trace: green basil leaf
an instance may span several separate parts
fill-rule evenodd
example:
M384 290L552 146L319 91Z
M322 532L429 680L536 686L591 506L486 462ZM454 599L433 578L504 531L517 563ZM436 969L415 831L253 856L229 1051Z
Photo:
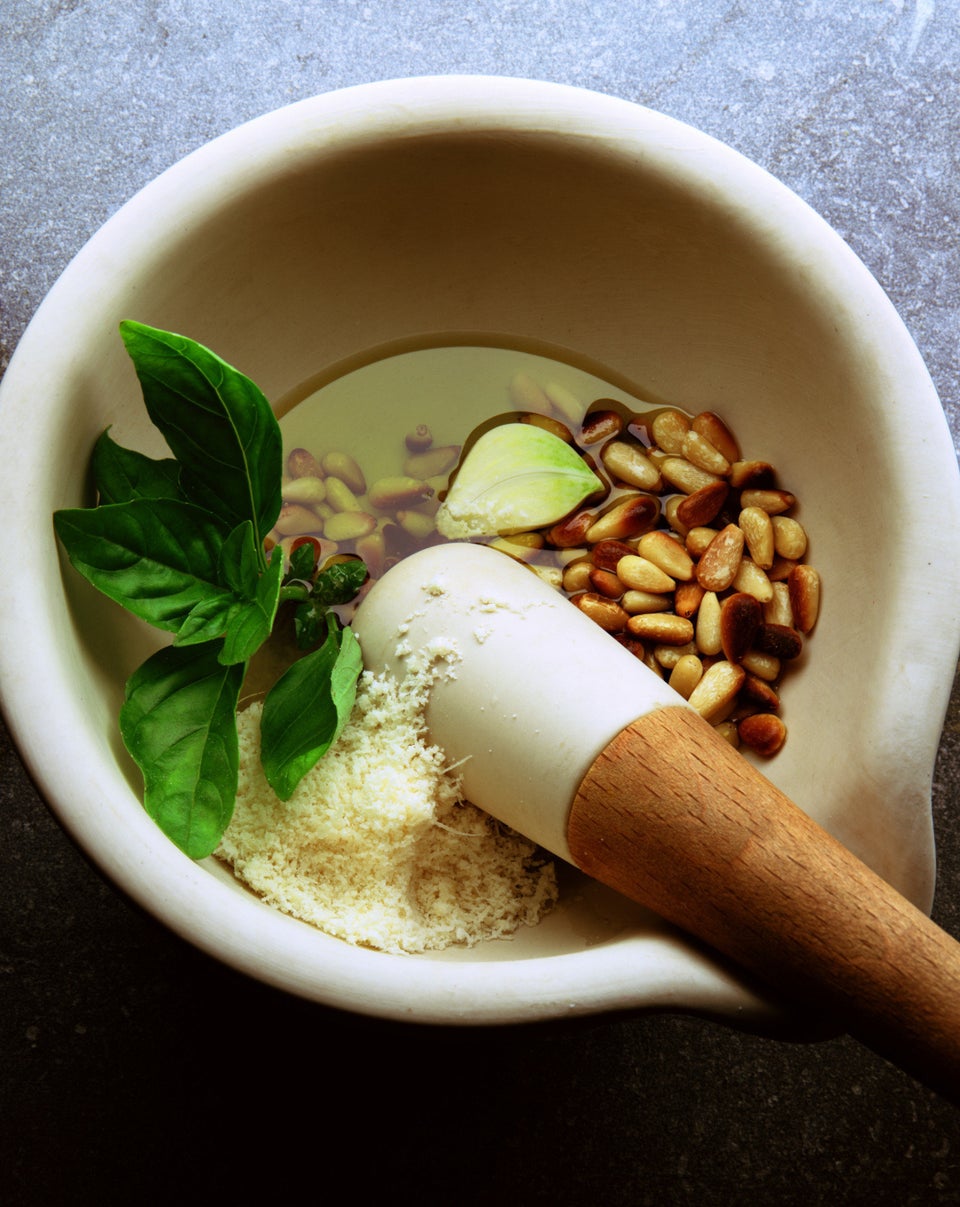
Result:
M312 541L309 540L291 550L289 561L289 570L287 576L287 580L309 581L313 578L317 559L317 550Z
M167 647L150 658L128 679L119 727L125 744L144 776L144 806L163 831L191 858L202 858L215 850L232 814L238 781L238 750L236 708L245 669L243 665L224 667L218 659L219 643L187 648Z
M182 498L179 486L180 465L173 459L154 460L136 451L127 449L113 441L108 431L104 431L95 444L92 456L92 469L101 504L123 503L136 498Z
M102 592L134 614L160 628L177 632L194 607L202 604L204 608L215 606L211 601L219 599L224 609L236 600L233 592L221 584L219 576L220 552L227 535L217 518L190 504L171 499L135 499L128 502L87 509L63 509L54 514L55 529L74 567Z
M181 488L191 501L219 516L231 528L247 519L253 521L258 549L278 516L281 505L282 444L279 426L268 402L256 384L205 347L188 338L127 320L121 323L121 334L140 381L148 413L182 466Z
M367 578L368 572L365 563L358 558L346 561L333 563L318 575L312 589L312 594L320 603L330 606L350 602L356 595Z
M357 682L362 666L359 643L349 628L340 628L334 615L328 614L328 637L318 649L295 662L274 685L265 698L261 720L261 760L267 780L281 800L288 800L302 778L323 756L339 735L350 714L355 699Z
M241 605L236 606L228 617L220 659L226 665L248 661L271 633L277 609L282 581L284 560L282 550L276 547L267 570L257 578L253 596Z

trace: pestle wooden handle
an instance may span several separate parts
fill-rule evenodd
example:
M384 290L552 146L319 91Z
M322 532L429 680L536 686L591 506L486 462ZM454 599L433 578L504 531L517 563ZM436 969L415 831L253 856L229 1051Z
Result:
M578 788L568 823L568 840L575 862L585 871L714 946L781 994L820 1010L828 1010L858 1039L949 1098L960 1102L960 945L807 816L688 708L668 707L653 711L628 726L598 755Z

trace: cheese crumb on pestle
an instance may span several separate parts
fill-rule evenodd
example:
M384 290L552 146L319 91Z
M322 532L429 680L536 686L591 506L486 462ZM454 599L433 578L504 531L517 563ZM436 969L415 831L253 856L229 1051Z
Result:
M260 767L260 703L251 704L239 714L240 771L235 812L216 855L249 887L269 904L350 943L397 953L414 953L511 936L521 925L535 925L558 899L554 863L529 841L461 798L460 775L446 764L444 752L428 742L425 712L430 685L440 674L450 674L455 652L437 646L399 682L388 675L362 672L352 715L339 738L286 803L276 798Z

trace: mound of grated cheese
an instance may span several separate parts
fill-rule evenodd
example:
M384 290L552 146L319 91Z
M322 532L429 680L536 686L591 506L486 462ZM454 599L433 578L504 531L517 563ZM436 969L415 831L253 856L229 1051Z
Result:
M260 768L260 703L251 704L238 715L240 766L235 812L217 853L239 879L271 905L348 942L396 953L413 953L511 936L522 925L535 925L558 899L554 864L531 843L461 798L459 775L446 766L444 752L429 743L424 717L429 685L437 672L426 665L400 682L365 670L360 678L354 709L338 740L285 803L277 798Z

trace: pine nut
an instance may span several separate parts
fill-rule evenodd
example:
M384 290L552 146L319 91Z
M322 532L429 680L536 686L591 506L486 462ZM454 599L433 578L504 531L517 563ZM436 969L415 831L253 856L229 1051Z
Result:
M624 539L639 535L652 527L659 515L659 502L655 497L648 495L631 495L614 504L610 509L596 518L585 534L587 542L593 544L606 539Z
M772 597L764 606L764 622L794 629L794 619L789 594L789 589L786 581L772 582Z
M288 455L286 464L287 472L291 478L298 478L306 476L319 477L323 476L322 466L308 450L301 448L293 448Z
M432 432L427 424L420 424L405 436L405 445L408 451L412 453L422 452L430 448L433 442Z
M757 460L743 460L732 463L729 477L730 483L733 488L738 490L766 488L773 488L775 483L775 472L772 466L768 462Z
M365 563L371 578L379 578L384 572L386 557L386 542L382 530L378 529L356 539L355 552Z
M673 495L665 503L663 509L664 518L671 529L682 537L686 537L690 527L681 521L679 514L680 505L687 496Z
M820 578L818 572L811 566L801 563L796 565L790 573L788 580L788 586L791 604L797 628L804 634L811 632L815 625L818 617L820 604Z
M764 653L756 649L751 649L743 657L740 663L748 673L773 684L779 677L781 670L781 664L778 658L770 654Z
M730 463L713 445L707 438L692 428L685 436L681 449L683 457L700 469L710 473L725 476L730 470Z
M636 589L627 589L620 598L620 604L630 615L669 611L671 607L671 597L667 594L650 592Z
M743 507L758 507L772 515L780 514L788 510L795 505L796 499L794 495L787 491L776 489L751 489L743 489L741 496L741 503Z
M373 532L377 526L376 518L368 513L360 511L341 511L326 519L323 525L323 535L329 540L340 542L358 539Z
M747 548L753 561L764 570L772 567L775 553L775 530L770 515L761 508L754 506L742 508L738 518L738 525L744 532Z
M308 506L312 506L324 502L326 498L326 486L322 478L311 475L304 475L292 479L283 485L282 494L284 501L294 503L302 503Z
M679 500L677 507L677 516L680 522L687 530L708 525L715 519L726 501L729 491L728 485L722 481L708 484Z
M740 744L737 725L733 722L726 720L714 724L714 728L719 735L734 748L738 748Z
M727 660L733 663L739 663L751 647L762 621L762 609L760 603L751 595L741 591L723 600L720 613L720 625L721 647Z
M771 518L776 553L783 559L798 561L805 555L808 541L806 532L800 523L795 519L782 515L776 515Z
M715 412L705 411L695 416L691 422L692 429L711 443L731 465L739 460L741 455L737 440L722 419Z
M733 705L745 677L745 673L741 667L726 661L718 661L708 668L691 693L689 700L690 705L708 721L720 718L724 712Z
M580 437L580 443L587 446L607 440L620 434L624 426L624 420L617 411L610 409L591 410L585 417L581 426Z
M591 554L593 563L600 568L616 572L619 561L625 556L634 555L636 550L633 545L623 541L609 539L598 542L593 548Z
M733 581L731 585L734 590L746 592L754 596L762 603L768 602L772 597L772 584L764 571L749 558L743 557Z
M694 627L691 621L671 613L644 613L630 616L627 625L628 630L636 636L663 644L686 645L694 638Z
M593 564L588 557L584 557L568 563L563 569L563 589L569 595L575 595L580 591L590 591L590 572L593 568Z
M538 427L549 432L566 443L573 443L573 435L569 427L551 415L533 411L529 411L520 416L520 422ZM545 404L549 409L549 399Z
M692 581L678 584L674 593L674 607L677 614L690 619L697 613L705 594L705 590L697 581Z
M580 547L587 541L587 533L595 521L594 513L587 511L581 511L561 521L549 529L546 534L547 542L559 549Z
M681 657L697 653L695 644L691 642L680 646L665 644L658 644L653 647L653 660L664 669L670 671L674 669Z
M732 523L725 526L716 536L702 555L697 566L697 580L709 591L724 591L732 584L740 564L744 543L744 533Z
M681 656L671 673L668 681L670 686L680 694L684 699L688 699L693 690L702 677L704 672L701 661L695 654L686 654Z
M335 512L341 512L360 511L361 507L359 498L344 480L335 475L330 475L326 480L326 499Z
M718 529L706 526L697 526L689 530L685 539L685 546L693 559L700 559L718 533Z
M538 411L545 412L550 410L550 400L541 386L530 374L520 372L513 377L509 385L509 396L516 410L521 411Z
M615 601L608 599L594 592L584 592L571 598L581 611L602 628L609 632L617 632L626 628L629 617L628 613Z
M697 466L683 457L671 456L664 459L660 466L660 470L664 479L677 489L687 494L691 494L703 487L721 481L720 477Z
M589 572L589 580L591 589L599 594L612 599L619 599L624 593L624 584L615 572L602 569L595 566Z
M584 405L573 393L558 383L546 383L543 387L544 393L547 397L552 407L567 425L578 426L584 414Z
M760 652L772 655L782 661L791 661L801 654L803 646L803 638L800 632L793 628L765 622L759 626L755 638L755 646Z
M643 534L637 543L637 554L651 562L672 578L679 581L688 581L694 577L694 564L689 554L680 542L665 532L659 530Z
M667 453L676 454L681 452L684 439L691 426L688 417L679 410L668 408L655 415L651 428L653 437L658 447Z
M739 722L738 730L741 741L751 749L761 755L770 756L777 752L782 746L786 737L786 728L782 720L774 714L763 712L744 718Z
M719 654L722 648L721 631L721 605L716 592L708 591L703 596L697 615L695 634L697 648L703 655L712 656Z
M370 505L380 510L395 510L401 508L409 508L430 498L433 494L433 488L425 481L404 475L381 478L371 486L368 496Z
M604 466L613 477L626 484L642 490L657 492L662 488L661 472L640 446L619 440L612 440L604 445L600 455Z
M275 525L275 531L281 536L294 536L322 531L323 522L317 514L303 504L297 503L283 503Z
M775 712L779 710L780 704L780 699L775 689L766 681L759 677L747 672L739 693L739 698L749 707L758 709L767 712Z
M673 591L676 585L674 579L659 566L645 557L632 553L620 558L616 567L616 575L625 586L631 589L645 592L660 593Z
M403 467L403 474L412 478L422 480L448 474L457 463L462 449L459 445L433 446L426 450L413 453L404 460Z
M366 481L364 473L354 458L348 454L338 451L333 451L324 455L321 461L325 474L335 477L345 484L356 495L362 495L366 489Z

